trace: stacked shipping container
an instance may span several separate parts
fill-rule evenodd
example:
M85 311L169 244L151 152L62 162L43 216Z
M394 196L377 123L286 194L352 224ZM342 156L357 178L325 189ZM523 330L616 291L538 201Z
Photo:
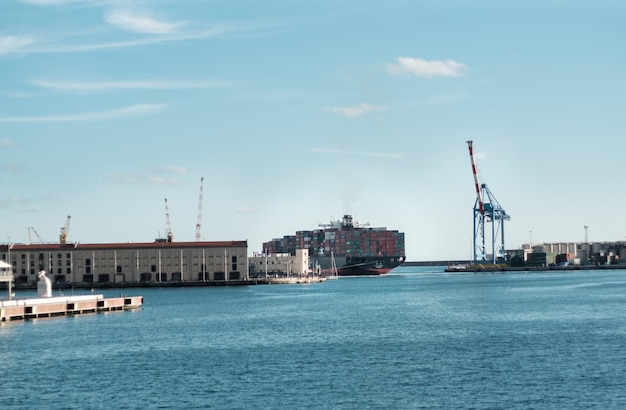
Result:
M296 249L309 249L310 256L330 256L331 252L336 256L357 257L372 257L383 256L388 257L405 256L405 250L404 233L394 230L388 230L384 228L372 228L354 225L350 216L346 215L341 222L333 222L321 229L301 231L297 231L295 235L289 235L263 243L263 252L271 254L276 253L289 253L294 255Z

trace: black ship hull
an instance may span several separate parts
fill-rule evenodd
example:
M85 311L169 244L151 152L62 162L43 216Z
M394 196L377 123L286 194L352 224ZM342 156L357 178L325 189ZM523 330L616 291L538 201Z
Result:
M404 262L404 258L400 256L388 257L334 257L336 268L335 274L332 264L333 258L324 256L317 256L315 257L310 257L313 271L323 276L331 276L336 274L338 276L373 276L386 274L400 265Z

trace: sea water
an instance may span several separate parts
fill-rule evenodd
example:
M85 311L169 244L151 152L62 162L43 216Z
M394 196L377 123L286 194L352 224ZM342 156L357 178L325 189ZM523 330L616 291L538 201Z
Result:
M136 310L10 322L0 325L0 409L249 409L363 409L462 408L485 409L590 409L626 408L626 271L445 274L442 268L400 268L383 277L346 278L314 284L189 288L116 289L103 292L106 296L143 295L144 307Z

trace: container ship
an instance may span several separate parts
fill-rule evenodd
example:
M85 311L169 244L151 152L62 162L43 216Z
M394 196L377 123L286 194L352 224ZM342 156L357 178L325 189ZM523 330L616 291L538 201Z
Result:
M344 215L340 221L332 221L328 224L320 224L320 229L301 231L297 231L295 235L289 235L263 243L263 254L288 253L294 256L297 249L308 249L310 271L326 276L334 275L343 276L381 275L389 272L405 261L405 248L404 233L382 227L378 228L372 228L367 224L361 225L353 221L352 215Z

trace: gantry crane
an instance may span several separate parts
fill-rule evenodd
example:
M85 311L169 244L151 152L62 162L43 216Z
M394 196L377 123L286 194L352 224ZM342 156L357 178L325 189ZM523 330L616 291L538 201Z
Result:
M471 162L475 185L476 195L476 199L473 212L474 216L474 222L473 226L474 230L473 237L474 263L481 263L490 262L494 264L503 262L505 258L504 221L510 220L510 216L506 212L500 205L486 185L480 183L473 150L473 141L467 141ZM485 245L485 223L491 223L491 231L490 235L491 243L491 260L488 262Z
M66 219L65 225L60 230L60 235L59 239L61 244L66 244L69 231L71 216L68 215Z
M169 210L167 198L165 198L165 207L166 227L166 237L167 242L173 242L173 234L171 228Z
M196 228L195 235L195 241L200 241L201 239L201 227L202 219L203 197L203 177L201 177L200 184L199 202L198 207L198 212Z

